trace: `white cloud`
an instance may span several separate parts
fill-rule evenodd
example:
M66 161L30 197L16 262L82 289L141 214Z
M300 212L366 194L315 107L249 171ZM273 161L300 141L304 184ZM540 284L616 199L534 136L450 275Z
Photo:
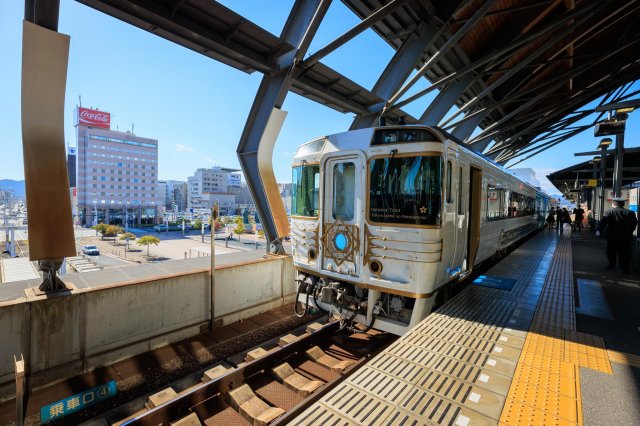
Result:
M194 152L194 149L191 147L187 145L181 144L175 144L175 147L176 151L181 152Z

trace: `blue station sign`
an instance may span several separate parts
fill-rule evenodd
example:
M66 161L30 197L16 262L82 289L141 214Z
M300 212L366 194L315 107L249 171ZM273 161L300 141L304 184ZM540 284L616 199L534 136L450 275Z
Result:
M116 394L117 390L115 381L111 381L107 383L64 399L60 401L50 404L41 408L41 423L45 424L86 408L104 400L112 397Z

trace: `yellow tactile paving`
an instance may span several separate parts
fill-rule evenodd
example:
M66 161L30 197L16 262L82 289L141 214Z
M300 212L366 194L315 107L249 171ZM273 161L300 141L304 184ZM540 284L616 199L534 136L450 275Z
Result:
M549 413L519 402L509 399L505 402L505 408L502 416L500 420L501 423L509 426L522 425L556 425L560 426L569 425L575 425L579 423L575 422L572 422L553 415Z
M630 354L611 350L607 350L608 357L610 361L631 366L640 368L640 356Z
M524 364L519 364L514 375L514 379L516 378L524 384L536 381L539 387L548 389L553 392L567 396L571 398L576 398L576 387L573 373L570 378L563 376L560 374L551 374L536 369ZM566 367L566 369L573 370L574 366L568 363L563 363ZM518 385L514 380L514 386Z
M322 399L316 407L305 412L297 420L298 424L324 425L339 419L355 425L382 424L407 424L494 425L583 425L579 372L580 366L611 372L609 358L629 362L640 362L623 354L607 352L602 338L576 332L571 247L570 238L560 238L552 260L548 254L555 248L547 244L539 256L523 255L520 259L529 261L514 273L520 279L510 293L472 285L417 326ZM547 275L532 276L537 267L531 259L546 259ZM491 271L497 275L512 276L511 264L505 262Z
M524 344L500 421L506 425L527 424L582 424L582 409L579 376L579 367L585 367L612 374L610 362L602 337L576 332L571 252L570 238L563 238L559 243Z
M565 333L565 360L574 364L592 369L609 374L613 374L607 352L605 348L604 341L601 337L568 330Z

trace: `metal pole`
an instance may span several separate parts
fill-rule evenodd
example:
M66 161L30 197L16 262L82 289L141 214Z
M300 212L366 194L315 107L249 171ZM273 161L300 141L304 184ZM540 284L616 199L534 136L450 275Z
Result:
M201 242L204 243L205 225L204 221L202 221L201 226ZM212 225L212 237L213 239L214 232L213 227L213 223Z
M606 150L607 150L606 146L603 146L602 149L601 159L600 164L601 162L601 168L600 172L601 180L600 200L599 211L598 222L601 221L604 214L605 193L606 189Z
M596 197L596 193L597 183L596 184L592 189L591 192L591 198L589 206L588 204L588 209L595 213L595 209L597 204ZM598 176L597 163L596 161L592 161L593 168L592 169L592 179L596 180L596 183ZM593 219L595 220L595 216Z
M10 254L11 258L15 257L15 227L13 224L11 227L11 237L10 250Z
M211 297L211 324L210 326L212 330L214 326L215 310L215 233L212 224L211 243L210 270L211 290L210 289ZM212 223L217 219L219 210L218 203L214 203L211 213Z
M624 140L624 133L616 135L616 147L614 169L614 180L613 197L621 197L622 181L623 164Z

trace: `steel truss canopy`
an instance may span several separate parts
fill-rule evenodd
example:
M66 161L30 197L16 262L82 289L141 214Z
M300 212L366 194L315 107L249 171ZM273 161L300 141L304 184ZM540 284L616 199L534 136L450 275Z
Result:
M594 166L591 159L589 160L555 172L547 176L549 180L555 187L564 192L568 189L580 189L582 185L586 185L589 179L593 179ZM625 186L631 185L636 187L635 182L640 182L640 148L626 148L624 155L624 165L622 173L622 185ZM613 188L614 164L614 154L613 150L608 150L606 158L605 188ZM600 171L601 165L597 163L595 168L598 181L600 182Z
M342 112L355 113L354 128L375 124L381 116L392 122L404 115L406 121L441 125L500 163L537 154L591 127L593 110L580 110L582 106L603 96L603 103L622 102L640 70L640 3L636 0L467 0L342 0L362 20L360 24L305 60L296 63L291 91ZM279 58L296 50L294 46L213 0L77 0L91 7L245 72L277 73L280 69ZM365 88L322 63L320 59L369 27L398 52L373 89ZM433 91L439 91L441 104L421 117L413 117L400 109ZM428 88L408 97L408 90L422 77L428 80ZM443 119L454 104L459 110ZM481 131L470 137L477 125ZM409 80L409 74L415 70L419 72Z

